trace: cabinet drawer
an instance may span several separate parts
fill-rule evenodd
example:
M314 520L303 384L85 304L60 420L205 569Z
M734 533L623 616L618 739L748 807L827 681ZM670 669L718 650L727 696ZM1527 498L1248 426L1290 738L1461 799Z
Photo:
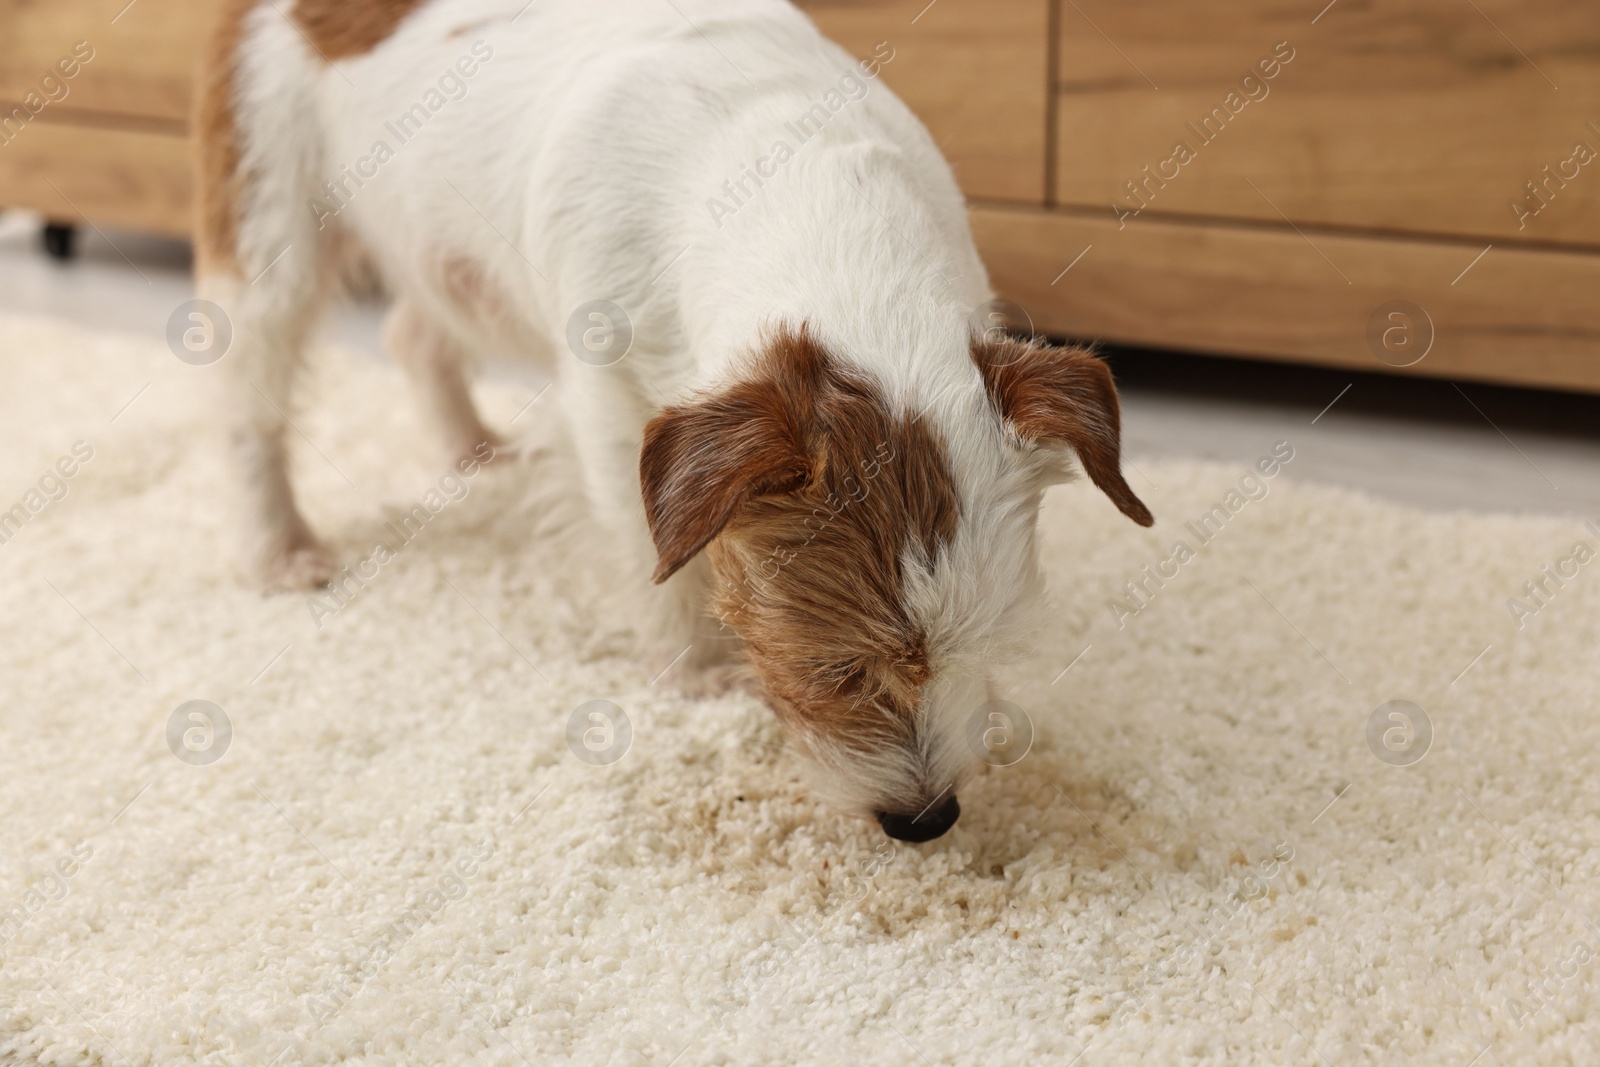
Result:
M1466 379L1600 392L1600 301L1600 256L1556 250L1498 247L1474 265L1471 245L1427 239L1319 234L1316 245L1348 273L1348 285L1292 230L1283 226L1205 225L1148 217L1120 232L1109 215L979 206L972 213L975 235L999 293L1026 308L1035 327L1057 335L1170 350L1253 356L1359 370ZM1424 353L1413 363L1379 361L1369 332L1377 309L1400 296L1409 299L1424 315L1400 319Z
M1585 165L1574 161L1576 144L1600 152L1600 22L1593 0L1420 0L1398 5L1356 0L1285 5L1274 0L1242 0L1223 8L1174 0L1076 0L1062 10L1057 191L1061 203L1112 212L1112 203L1140 207L1125 183L1141 185L1147 206L1141 216L1202 216L1467 237L1489 240L1600 246L1600 156ZM1246 95L1240 81L1281 43L1294 57L1270 80L1257 78ZM1177 145L1186 143L1194 158L1177 162ZM1527 182L1547 182L1539 199L1529 193Z
M193 183L188 139L179 133L109 129L63 123L35 122L0 149L0 206L28 208L60 222L80 222L80 214L96 222L175 236L187 236L191 227Z
M0 99L8 112L31 92L48 101L39 116L41 121L86 116L127 116L179 129L188 122L193 66L209 34L220 3L203 0L111 0L0 0ZM92 58L81 64L75 76L51 85L43 83L48 74L60 78L57 62L73 59L76 45L79 57L92 48Z
M1050 6L1048 0L896 0L799 0L799 5L829 37L856 56L869 56L878 42L887 41L895 50L895 59L884 67L881 77L924 122L950 162L966 197L1036 203L1044 202L1048 121Z

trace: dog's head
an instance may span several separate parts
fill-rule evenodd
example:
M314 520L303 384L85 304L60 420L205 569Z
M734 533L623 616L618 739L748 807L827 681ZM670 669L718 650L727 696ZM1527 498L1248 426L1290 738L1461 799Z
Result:
M744 377L714 393L667 409L647 426L640 458L644 506L660 559L654 579L662 582L705 549L717 576L717 613L738 633L821 791L839 806L878 818L890 835L912 841L936 837L956 820L955 788L979 758L968 728L991 695L988 671L1024 632L1039 582L1034 534L1043 487L1068 476L1070 454L1127 516L1145 526L1154 520L1120 475L1120 416L1115 388L1106 365L1083 350L1013 342L972 341L972 365L920 411L897 408L880 382L833 357L804 330L779 332Z

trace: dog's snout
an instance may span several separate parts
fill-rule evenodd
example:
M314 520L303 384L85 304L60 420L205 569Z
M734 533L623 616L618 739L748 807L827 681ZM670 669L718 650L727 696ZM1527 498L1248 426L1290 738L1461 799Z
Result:
M912 815L883 812L878 813L878 819L884 831L891 839L914 843L920 843L936 839L948 831L960 817L960 806L956 797L952 794L946 801L919 814Z

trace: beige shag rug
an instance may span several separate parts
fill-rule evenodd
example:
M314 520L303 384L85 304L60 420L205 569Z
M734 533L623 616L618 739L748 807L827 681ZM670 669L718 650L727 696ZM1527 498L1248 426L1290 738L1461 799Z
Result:
M208 369L181 364L163 346L12 317L0 321L0 508L27 513L0 546L0 908L0 1063L13 1064L1129 1064L1593 1064L1600 1061L1600 593L1597 531L1578 520L1424 513L1296 481L1292 459L1269 481L1229 467L1138 462L1134 481L1162 521L1143 532L1082 485L1051 491L1042 527L1053 610L1032 659L1000 680L1037 732L1027 756L964 787L962 822L937 843L891 847L874 825L841 817L807 796L768 712L751 697L686 700L631 656L628 629L570 546L589 540L582 518L528 488L562 484L559 455L531 445L523 462L478 473L451 499L337 612L240 588L225 550L225 469L202 389ZM395 371L355 354L320 355L314 398L296 420L306 510L350 562L366 560L392 520L437 490L440 476ZM573 711L590 700L610 700L628 715L632 744L617 762L578 759L567 737ZM560 401L552 391L515 424L546 440ZM504 427L533 393L485 390L490 416ZM1217 507L1221 532L1205 543L1184 525Z

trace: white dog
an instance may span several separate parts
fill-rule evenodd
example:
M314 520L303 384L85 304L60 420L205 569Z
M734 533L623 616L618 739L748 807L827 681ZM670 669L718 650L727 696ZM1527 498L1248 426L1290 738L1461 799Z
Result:
M981 335L970 322L991 295L952 175L923 127L877 79L894 42L859 61L826 40L785 0L234 0L211 56L197 124L202 142L199 288L232 317L234 345L221 364L247 503L248 565L266 588L316 587L337 571L297 510L285 468L285 419L301 348L327 282L335 233L363 245L398 299L386 336L459 457L492 438L471 406L463 365L487 350L539 358L556 368L591 503L629 557L654 563L653 625L665 648L681 648L710 611L733 628L824 795L908 841L939 836L957 819L956 786L978 758L970 726L987 698L994 650L1015 641L1038 583L1034 534L1043 487L1066 477L1074 452L1093 481L1136 523L1153 521L1119 473L1119 405L1109 371L1089 353Z

